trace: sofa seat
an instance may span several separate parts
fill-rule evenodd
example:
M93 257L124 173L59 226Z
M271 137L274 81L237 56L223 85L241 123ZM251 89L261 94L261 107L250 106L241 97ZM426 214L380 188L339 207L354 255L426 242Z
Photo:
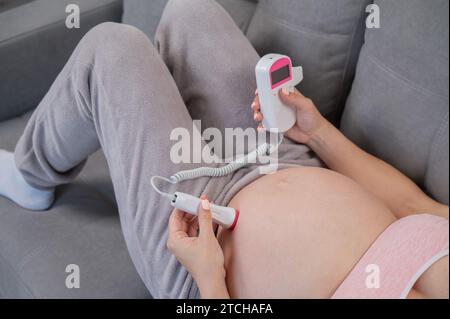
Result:
M151 297L131 262L121 230L112 186L109 176L106 161L100 150L93 155L80 175L73 183L57 188L56 201L50 210L42 212L28 211L0 196L0 298L146 298ZM30 115L30 113L0 123L0 148L12 150L21 134ZM66 288L66 278L71 274L66 272L66 267L71 264L79 265L80 288Z

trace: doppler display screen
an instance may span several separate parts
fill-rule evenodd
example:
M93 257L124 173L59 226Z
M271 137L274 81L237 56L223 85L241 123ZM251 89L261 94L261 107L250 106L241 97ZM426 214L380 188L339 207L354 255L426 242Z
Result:
M272 86L273 86L289 77L290 75L289 69L289 65L286 66L281 68L273 72L272 73Z

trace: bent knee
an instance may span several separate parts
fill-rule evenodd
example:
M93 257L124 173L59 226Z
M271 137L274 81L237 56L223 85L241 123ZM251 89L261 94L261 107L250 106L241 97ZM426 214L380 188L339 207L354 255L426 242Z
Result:
M105 22L97 25L90 30L86 35L86 37L91 38L100 42L100 43L106 41L114 43L123 43L123 41L136 42L146 42L149 40L146 36L142 31L135 27L130 25L120 23L112 22Z
M141 55L140 53L144 50L146 51L150 48L152 48L152 44L146 35L136 27L124 24L111 22L104 22L92 28L85 36L82 41L85 48L95 53L95 55L105 57L111 59L119 59L125 56Z

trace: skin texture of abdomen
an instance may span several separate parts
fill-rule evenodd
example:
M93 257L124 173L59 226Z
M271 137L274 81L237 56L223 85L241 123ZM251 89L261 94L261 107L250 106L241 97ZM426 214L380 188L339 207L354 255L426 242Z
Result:
M378 200L349 178L330 170L310 167L302 167L282 170L274 174L262 177L240 191L228 205L241 211L239 220L234 232L219 229L218 238L224 251L227 276L226 280L231 297L236 298L329 298L380 233L384 231L395 219L391 212Z

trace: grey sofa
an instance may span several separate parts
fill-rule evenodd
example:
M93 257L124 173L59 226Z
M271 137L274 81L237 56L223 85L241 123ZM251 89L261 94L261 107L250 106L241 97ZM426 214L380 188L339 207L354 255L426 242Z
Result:
M298 88L315 101L321 112L361 147L395 166L411 178L435 199L447 204L449 199L449 122L449 41L449 4L447 0L374 0L381 10L380 29L365 28L366 8L373 0L219 0L260 53L277 52L288 54L304 68L305 80ZM0 198L0 298L146 298L150 297L131 263L122 235L112 188L105 160L100 150L90 158L85 168L74 183L58 188L55 205L48 212L30 212L22 209L4 198ZM137 26L152 39L167 0L123 0L78 0L81 11L81 30L69 30L64 27L65 5L74 1L45 0L21 1L16 5L10 5L15 0L2 0L0 4L0 148L13 150L32 110L39 102L80 38L89 28L103 21L120 21L123 13L123 22ZM80 268L80 289L68 289L65 284L68 264L77 264Z

